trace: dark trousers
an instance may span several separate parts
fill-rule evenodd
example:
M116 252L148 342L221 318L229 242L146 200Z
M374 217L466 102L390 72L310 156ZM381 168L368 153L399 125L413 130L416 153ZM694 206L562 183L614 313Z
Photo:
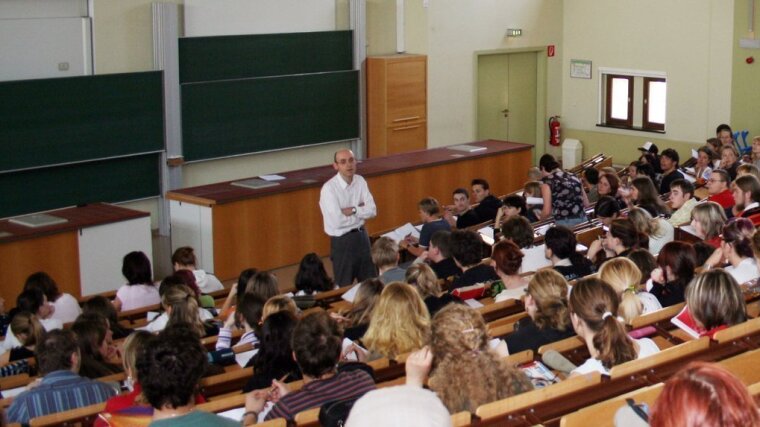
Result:
M338 237L331 237L331 250L330 257L332 261L334 274L335 283L340 286L351 285L356 278L359 282L377 276L377 271L371 259L369 238L366 229L362 228L357 231L350 232Z

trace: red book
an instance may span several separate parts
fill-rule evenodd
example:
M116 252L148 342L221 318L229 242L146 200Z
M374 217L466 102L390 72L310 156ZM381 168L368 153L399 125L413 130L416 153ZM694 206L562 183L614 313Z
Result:
M482 282L474 285L463 287L458 288L453 290L451 294L458 297L463 300L472 299L476 299L481 298L484 294L486 290L486 286Z
M704 336L711 337L717 332L727 327L723 325L707 330L698 325L690 313L687 306L685 306L678 315L671 319L671 322L694 338L697 339Z

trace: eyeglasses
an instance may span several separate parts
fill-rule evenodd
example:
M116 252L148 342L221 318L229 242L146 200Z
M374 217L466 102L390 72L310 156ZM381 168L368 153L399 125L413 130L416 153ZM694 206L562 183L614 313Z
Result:
M709 179L706 181L711 182L726 182L726 181L718 179Z

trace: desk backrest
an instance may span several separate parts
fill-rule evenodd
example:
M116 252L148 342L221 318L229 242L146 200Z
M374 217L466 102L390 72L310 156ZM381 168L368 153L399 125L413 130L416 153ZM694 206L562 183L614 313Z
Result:
M653 312L638 316L630 321L632 329L636 329L653 325L660 322L666 321L668 322L683 309L686 303L681 303L658 310Z
M750 335L754 335L760 333L760 318L755 318L734 326L727 328L716 333L712 338L719 343L724 343L736 340Z
M710 341L709 337L702 337L700 339L686 342L664 350L650 356L624 363L613 367L610 371L610 377L613 379L621 378L639 373L669 362L685 358L694 354L708 349L710 345Z
M56 426L67 424L72 424L78 422L88 425L87 420L91 420L95 418L97 414L105 410L105 402L83 407L31 419L29 424L33 427Z
M718 362L721 366L725 368L741 379L746 386L760 382L760 369L758 369L758 361L760 361L760 349L745 352L736 356Z
M608 427L614 427L614 417L617 410L626 405L626 399L631 398L637 403L647 403L651 408L664 387L664 383L659 383L598 403L562 417L560 423L560 427L583 427L587 426Z

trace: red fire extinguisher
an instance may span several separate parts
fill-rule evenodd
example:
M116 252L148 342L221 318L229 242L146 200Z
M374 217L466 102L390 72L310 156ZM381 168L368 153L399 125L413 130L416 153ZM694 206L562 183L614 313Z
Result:
M554 146L560 146L560 131L561 125L559 120L559 116L552 116L549 120L549 127L550 139L549 143Z

